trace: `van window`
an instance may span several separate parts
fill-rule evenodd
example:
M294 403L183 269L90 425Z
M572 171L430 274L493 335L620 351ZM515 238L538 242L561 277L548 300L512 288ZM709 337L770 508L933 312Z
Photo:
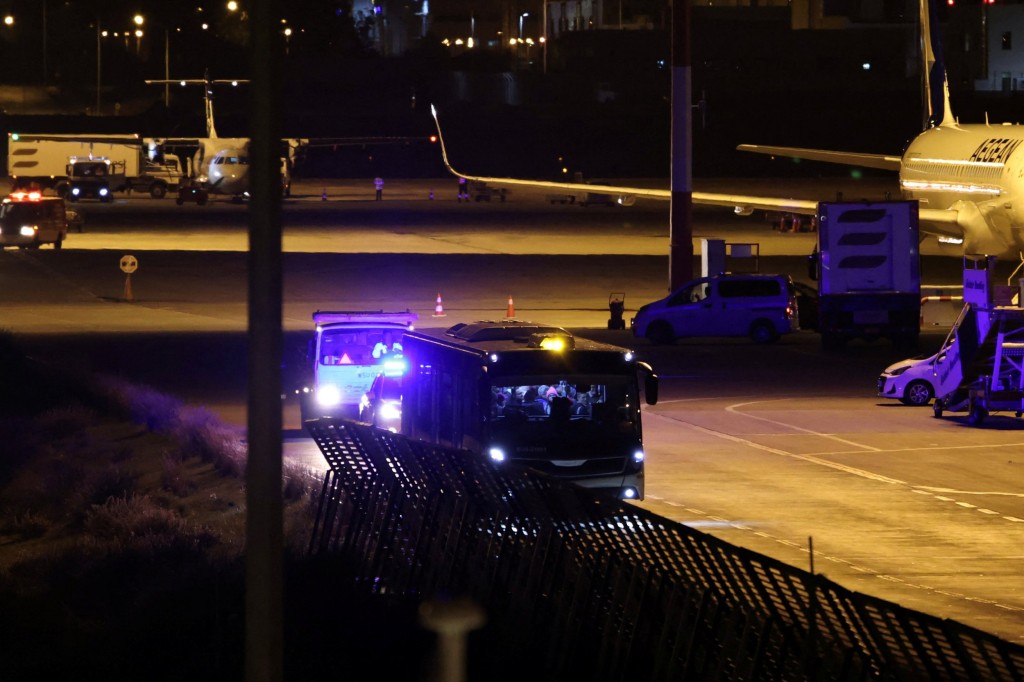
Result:
M709 288L709 284L707 280L701 280L676 292L666 304L671 307L690 304L698 302L708 297Z
M755 297L767 297L778 296L781 290L778 280L771 278L763 279L748 279L726 280L720 281L718 285L719 295L724 298Z

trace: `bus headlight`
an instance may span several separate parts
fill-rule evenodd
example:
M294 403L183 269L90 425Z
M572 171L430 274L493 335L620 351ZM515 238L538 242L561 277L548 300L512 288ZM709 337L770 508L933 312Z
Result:
M108 195L109 191L107 188L103 187L99 189L99 196L104 197Z
M338 405L341 399L341 393L337 386L331 385L325 385L318 390L317 395L317 401L321 406L330 407Z
M501 462L505 461L506 457L505 453L503 449L498 447L490 447L488 452L490 459L494 462Z
M401 403L395 402L384 402L380 407L380 417L385 420L397 420L401 419Z

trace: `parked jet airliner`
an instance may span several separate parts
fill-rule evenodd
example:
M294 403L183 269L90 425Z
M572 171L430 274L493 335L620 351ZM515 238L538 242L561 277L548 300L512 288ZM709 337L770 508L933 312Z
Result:
M941 89L941 121L915 137L901 156L744 144L737 147L742 151L896 171L904 199L919 199L921 231L947 244L958 244L965 254L1023 257L1024 243L1024 125L961 124L952 116L944 73L939 62L938 76L928 86ZM590 184L535 181L470 175L456 171L450 164L437 123L444 162L449 171L471 180L499 185L547 188L563 191L603 193L619 197L620 203L629 204L636 198L668 200L672 197L669 190ZM816 215L817 201L710 193L692 192L692 203L702 205L732 206L737 214L748 215L755 210L780 211L793 214ZM920 1L926 79L935 60L927 0Z

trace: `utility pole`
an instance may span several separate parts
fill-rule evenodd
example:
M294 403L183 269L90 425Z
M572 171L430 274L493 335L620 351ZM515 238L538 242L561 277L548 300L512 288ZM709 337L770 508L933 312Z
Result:
M669 279L669 291L673 291L693 277L692 217L692 143L690 21L690 0L675 0L672 4L672 82L671 177Z

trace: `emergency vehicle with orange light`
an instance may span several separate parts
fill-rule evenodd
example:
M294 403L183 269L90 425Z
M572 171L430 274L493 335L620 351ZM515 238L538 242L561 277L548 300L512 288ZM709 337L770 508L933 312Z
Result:
M412 330L419 315L408 310L404 312L365 311L316 311L313 315L315 335L310 344L307 356L307 380L299 392L302 420L324 417L346 417L356 419L359 415L360 403L378 375L385 370L385 363L401 355L404 334Z
M476 452L499 466L520 465L625 499L644 499L644 456L640 404L641 392L647 404L654 405L658 398L658 379L649 364L637 360L631 350L575 336L561 327L514 320L459 324L444 330L424 330L407 333L402 341L408 369L402 383L402 433L410 437Z
M0 247L15 246L21 248L38 248L43 244L53 244L54 249L61 249L68 232L69 213L66 209L64 200L58 197L44 197L39 191L19 191L9 195L0 202Z

